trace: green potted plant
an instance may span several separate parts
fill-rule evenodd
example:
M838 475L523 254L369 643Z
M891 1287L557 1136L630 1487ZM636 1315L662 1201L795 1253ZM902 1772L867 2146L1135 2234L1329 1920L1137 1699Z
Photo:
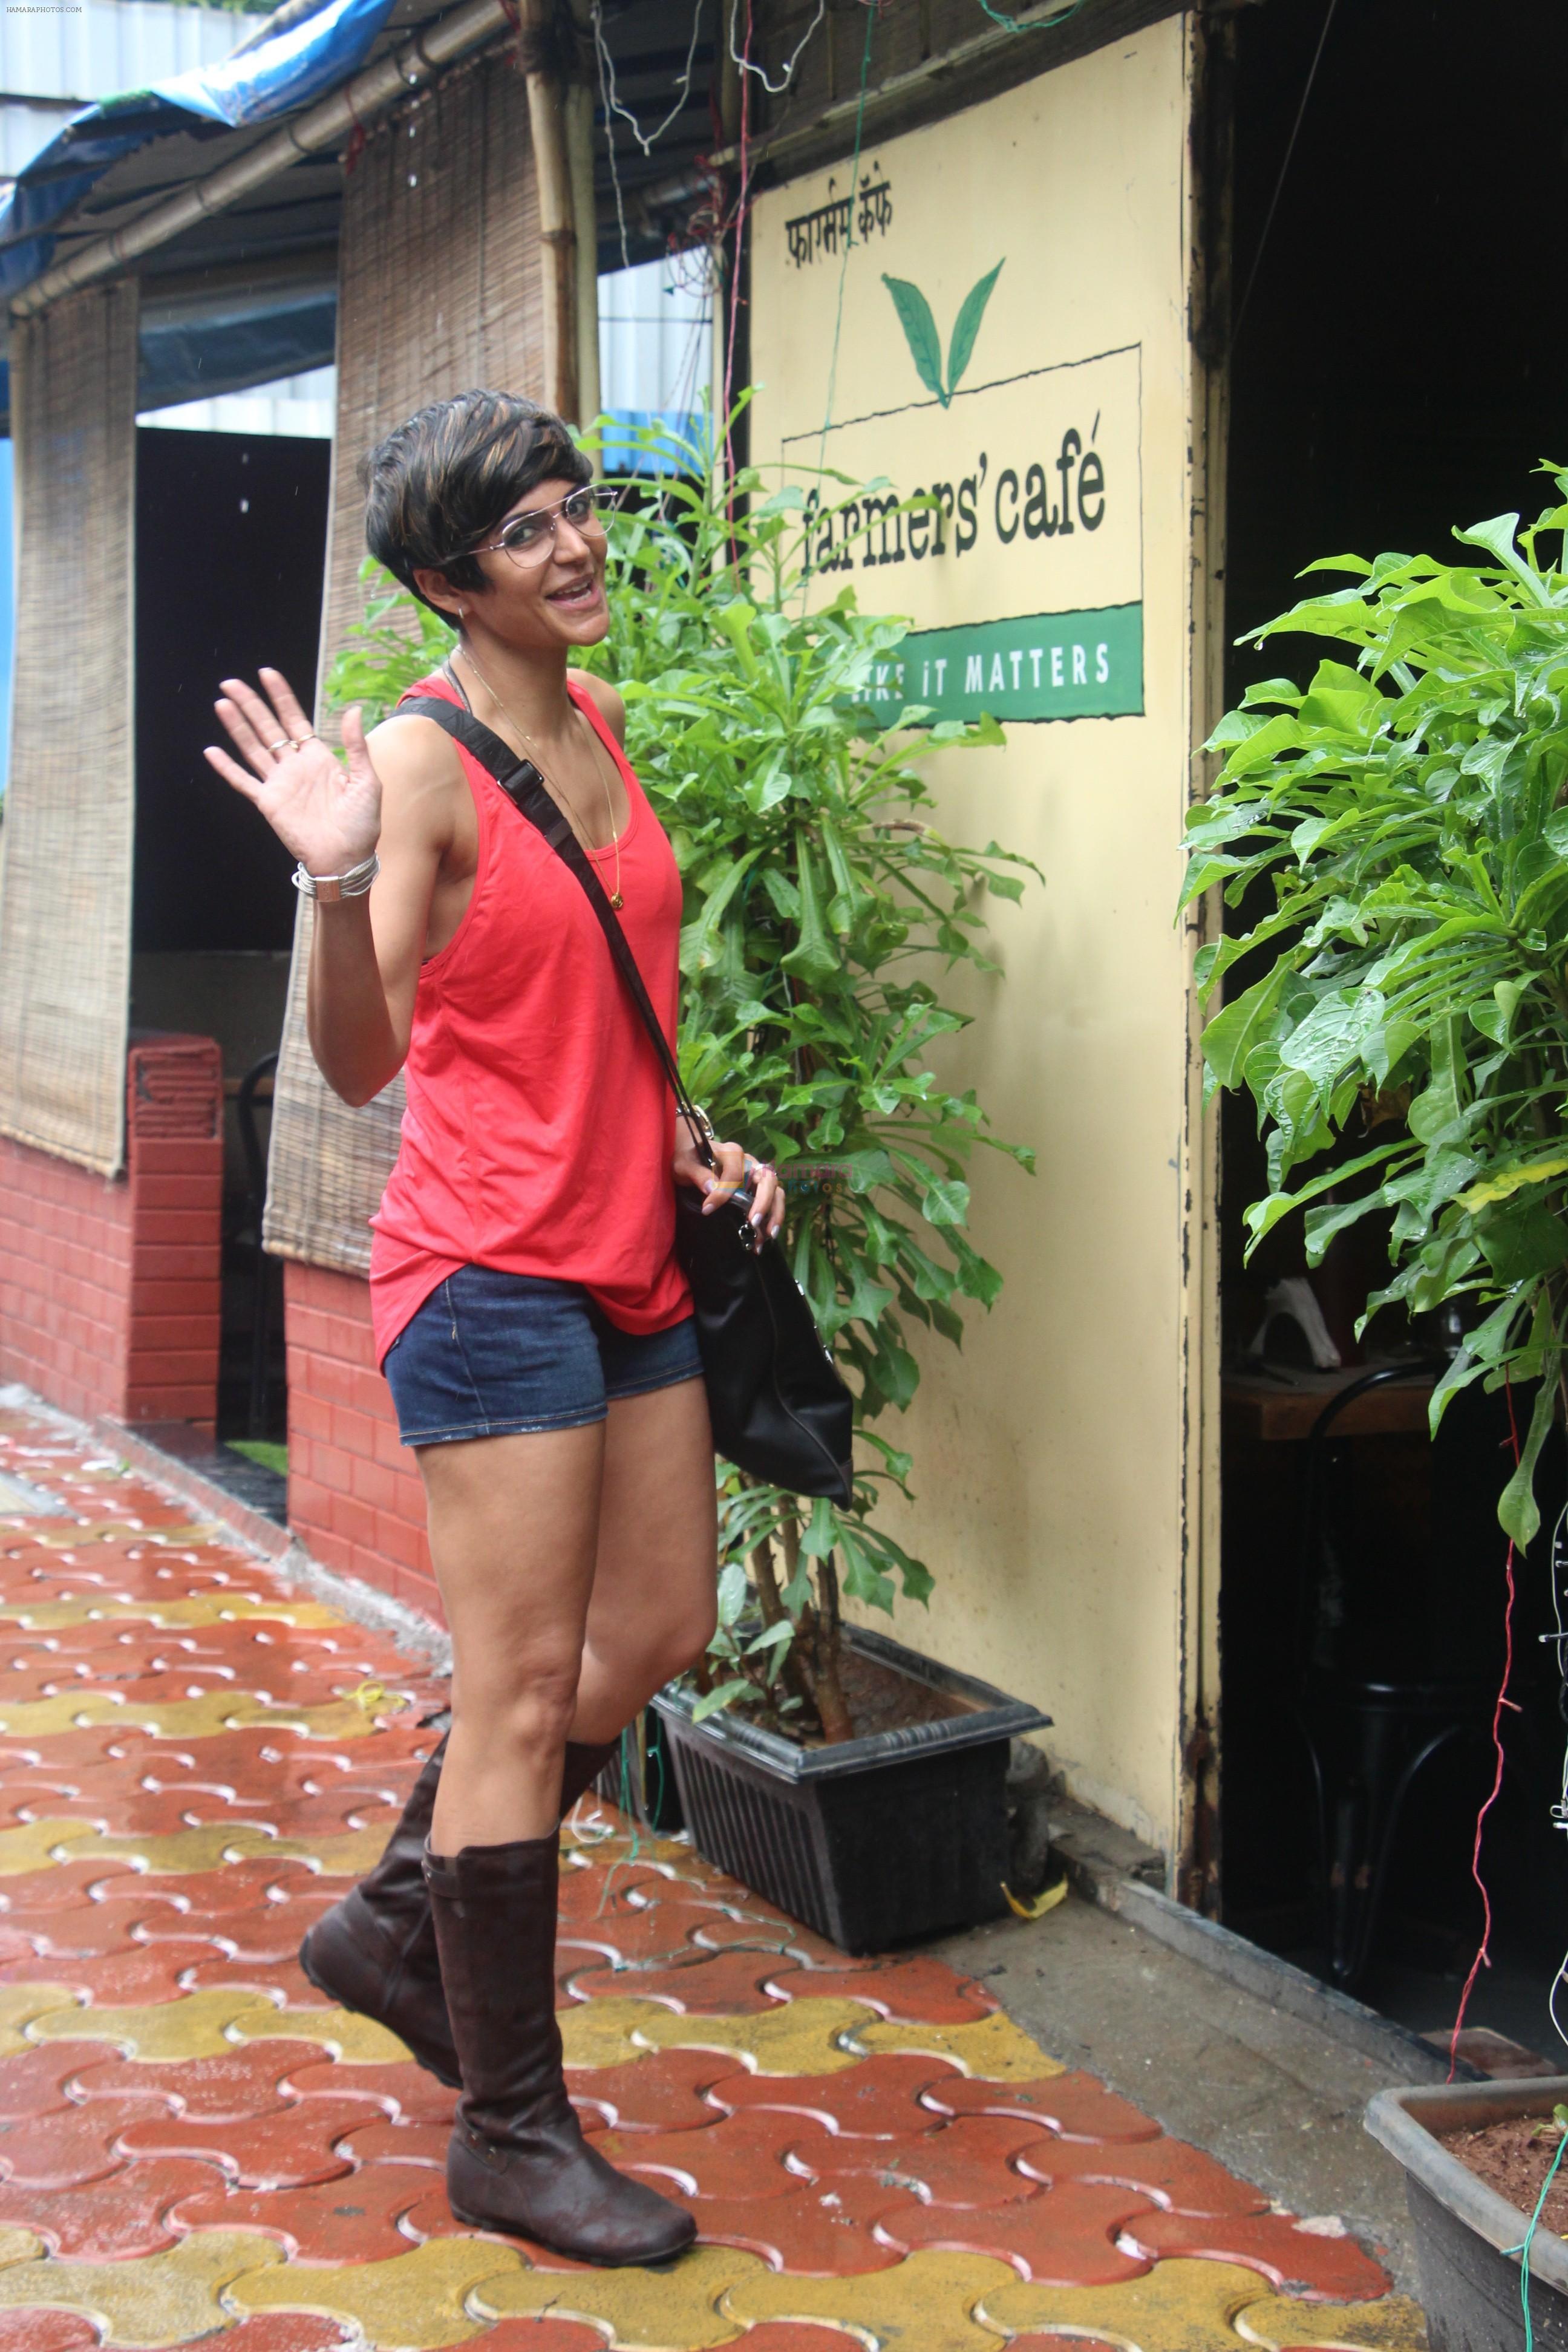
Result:
M851 588L814 604L809 562L826 530L852 532L870 486L827 475L811 494L746 470L728 478L706 446L642 435L651 474L628 488L611 538L611 634L587 657L626 698L628 755L672 840L685 887L681 1068L718 1126L776 1161L791 1190L788 1262L858 1399L854 1504L844 1510L729 1475L721 1490L720 1625L708 1672L657 1702L688 1819L702 1851L850 1948L1000 1912L1007 1862L1004 1783L1009 1738L1046 1718L844 1619L843 1598L890 1612L896 1594L923 1602L931 1579L877 1518L888 1490L909 1496L911 1460L877 1424L912 1400L919 1378L913 1328L959 1345L962 1298L990 1307L1002 1277L967 1239L967 1168L977 1145L1032 1166L1028 1150L996 1140L975 1097L942 1085L928 1053L965 1021L939 996L940 976L960 962L986 969L984 898L1018 898L1028 862L999 848L955 845L937 828L920 764L933 750L1000 744L997 725L933 724L915 707L889 722L874 707L908 624L859 612ZM446 650L447 631L391 587L374 583L365 631L333 670L331 697L381 709Z
M1519 1392L1516 1456L1497 1508L1510 1542L1528 1545L1541 1524L1535 1486L1543 1444L1563 1413L1568 1279L1568 566L1563 553L1568 503L1556 504L1522 533L1512 513L1456 535L1479 560L1342 557L1311 568L1342 579L1255 634L1313 635L1331 646L1304 688L1280 677L1252 687L1209 745L1224 764L1191 818L1185 904L1217 887L1245 923L1202 950L1203 992L1232 987L1202 1035L1209 1085L1250 1094L1268 1148L1268 1192L1245 1211L1252 1249L1284 1218L1301 1213L1308 1264L1317 1265L1336 1234L1368 1216L1386 1221L1389 1276L1366 1310L1449 1311L1460 1339L1430 1400L1434 1431L1454 1395L1474 1381ZM1521 2254L1530 2219L1466 2170L1455 2135L1550 2114L1563 2082L1392 2091L1372 2104L1367 2126L1405 2164L1433 2346L1501 2348L1520 2342ZM1568 2278L1560 2239L1543 2231L1528 2255L1540 2340L1567 2341Z
M1453 1395L1469 1383L1533 1385L1533 1401L1498 1515L1510 1538L1527 1545L1540 1526L1533 1482L1543 1443L1563 1400L1568 1247L1568 571L1549 562L1542 541L1562 540L1568 505L1556 506L1521 534L1512 514L1455 534L1488 560L1447 565L1424 556L1342 557L1311 567L1352 582L1308 599L1254 635L1310 635L1335 644L1304 688L1283 677L1253 686L1210 740L1224 765L1190 819L1184 905L1217 885L1233 908L1260 881L1272 887L1260 919L1202 950L1198 982L1206 998L1237 965L1249 976L1203 1031L1207 1086L1248 1091L1267 1139L1269 1189L1245 1214L1252 1249L1287 1215L1303 1213L1308 1264L1317 1265L1336 1234L1373 1213L1389 1214L1390 1281L1368 1300L1367 1318L1394 1304L1415 1316L1456 1306L1465 1336L1431 1400L1434 1430Z

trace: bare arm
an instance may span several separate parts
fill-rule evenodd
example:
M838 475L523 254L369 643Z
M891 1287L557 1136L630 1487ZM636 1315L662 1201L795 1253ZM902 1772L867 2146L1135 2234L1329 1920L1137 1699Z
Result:
M276 671L261 671L269 703L238 680L226 680L217 713L247 765L213 746L206 754L210 763L258 807L285 844L313 875L342 874L375 852L382 868L370 894L316 904L308 984L308 1031L313 1054L330 1086L351 1105L366 1103L395 1077L406 1055L432 896L453 832L454 790L462 781L455 755L442 732L424 719L390 719L367 741L356 709L344 713L345 769L312 732L286 681Z

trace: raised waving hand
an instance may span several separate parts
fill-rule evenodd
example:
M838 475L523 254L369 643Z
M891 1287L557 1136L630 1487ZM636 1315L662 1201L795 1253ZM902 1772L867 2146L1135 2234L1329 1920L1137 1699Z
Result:
M286 679L275 669L262 667L259 674L265 695L235 677L225 679L216 711L245 765L218 746L206 747L205 756L215 770L256 805L284 844L312 876L338 876L363 863L376 850L381 826L381 782L370 758L359 710L350 708L342 719L346 769L315 732Z

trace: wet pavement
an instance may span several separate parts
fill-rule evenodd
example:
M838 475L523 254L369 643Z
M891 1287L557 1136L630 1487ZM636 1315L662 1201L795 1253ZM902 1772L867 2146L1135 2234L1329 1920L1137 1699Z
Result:
M744 2341L748 2351L1061 2352L1095 2341L1150 2352L1357 2347L1418 2352L1421 2315L1333 2216L1300 2221L1081 2069L1064 2067L974 1979L929 1953L852 1961L701 1861L684 1841L651 1838L590 1800L565 1827L558 1975L571 2093L605 2154L691 2207L700 2242L664 2270L596 2271L452 2221L441 2170L453 2100L384 2030L324 2003L297 1966L303 1931L374 1858L436 1736L426 1726L445 1694L423 1663L315 1599L91 1439L48 1416L0 1412L0 2352L223 2343L226 2352L423 2352L469 2342L493 2352L687 2352Z

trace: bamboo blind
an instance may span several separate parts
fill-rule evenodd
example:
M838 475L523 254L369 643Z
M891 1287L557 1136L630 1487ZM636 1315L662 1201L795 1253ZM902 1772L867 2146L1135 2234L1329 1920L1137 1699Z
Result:
M397 121L370 135L347 177L341 238L337 409L318 719L334 740L324 693L330 665L363 617L363 507L360 461L384 434L422 404L478 385L542 397L542 325L535 189L524 79L506 53L454 74ZM273 1114L264 1243L273 1254L356 1273L368 1266L368 1224L395 1156L404 1099L400 1079L365 1108L352 1110L330 1093L316 1068L306 1038L304 1011L312 908L301 901Z
M134 493L138 287L131 278L79 294L13 328L11 345L16 526L15 684L0 882L0 1132L108 1176L123 1166L134 806L133 729Z

